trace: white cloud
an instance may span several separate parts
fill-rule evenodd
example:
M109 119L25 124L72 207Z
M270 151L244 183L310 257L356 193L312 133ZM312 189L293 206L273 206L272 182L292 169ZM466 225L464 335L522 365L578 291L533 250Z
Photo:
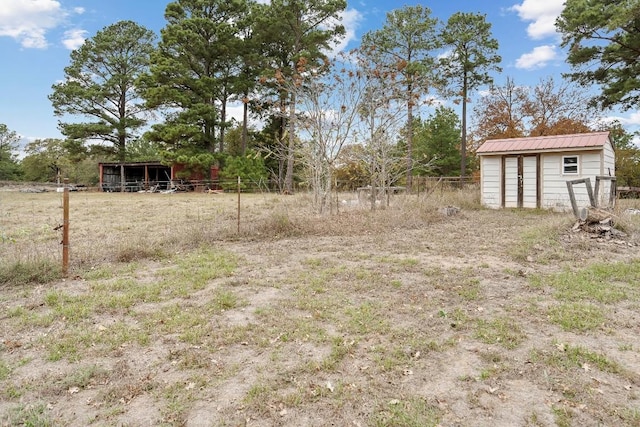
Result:
M356 39L356 30L363 19L363 15L359 11L355 9L349 9L344 12L342 18L342 22L345 27L346 32L344 40L345 44Z
M543 46L539 46L535 48L529 53L524 54L516 60L516 68L529 70L541 68L545 66L550 62L558 58L558 55L556 47L552 45L545 45Z
M557 36L555 25L555 21L562 11L564 7L565 0L525 0L520 4L513 5L510 9L518 13L519 17L524 21L532 21L527 28L528 35L533 39L542 39L551 36Z
M628 117L614 116L608 116L602 120L606 122L619 121L622 125L635 127L636 126L640 126L640 111L635 111L637 112L631 113Z
M65 31L62 42L65 47L70 50L74 50L80 47L84 42L86 38L87 31L80 29L75 29L71 30Z
M81 15L85 13L86 9L83 7L75 7L73 10L73 12L79 15Z
M349 43L357 39L356 34L356 30L363 19L362 13L355 9L348 9L341 13L341 19L340 23L345 27L345 35L339 43L335 44L332 50L332 54L334 55L344 50Z
M607 125L617 121L624 127L626 128L625 130L630 133L638 131L640 127L640 110L634 112L630 114L626 117L615 115L608 116L604 117L598 121L598 124L603 125ZM632 138L632 142L636 147L640 148L640 135L635 133Z
M626 120L626 124L631 125L635 125L640 126L640 111L638 111L636 112L631 114L629 118Z
M232 102L227 107L227 120L234 120L239 123L242 123L244 114L244 106L242 102ZM263 120L257 118L251 115L249 117L249 126L252 126L256 128L262 128L265 124Z
M445 59L450 58L453 54L453 50L451 49L445 50L447 51L442 52L435 57L438 59Z
M59 2L55 0L2 0L2 5L0 8L0 36L6 36L14 38L25 48L46 48L48 45L45 35L47 30L54 28L62 22L66 15Z

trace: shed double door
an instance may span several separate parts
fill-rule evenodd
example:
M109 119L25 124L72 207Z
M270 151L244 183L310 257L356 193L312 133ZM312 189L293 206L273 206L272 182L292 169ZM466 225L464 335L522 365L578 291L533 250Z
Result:
M502 190L503 188L503 207L512 208L535 208L540 207L539 198L540 191L539 178L539 156L535 155L519 155L515 156L507 156L503 157Z

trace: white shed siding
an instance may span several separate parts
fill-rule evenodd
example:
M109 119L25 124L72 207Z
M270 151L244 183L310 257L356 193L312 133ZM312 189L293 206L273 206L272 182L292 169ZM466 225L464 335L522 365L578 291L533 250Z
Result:
M593 132L595 133L539 137L499 139L487 141L479 148L477 154L481 157L482 177L482 200L484 205L490 207L518 207L518 183L521 178L522 201L523 207L532 208L536 207L540 196L540 207L557 210L571 210L571 204L567 187L567 181L589 178L591 185L595 191L596 176L615 176L615 154L607 132ZM587 206L590 202L585 183L580 183L573 186L578 206ZM607 199L611 185L609 180L601 180L600 197ZM518 177L518 158L522 160L522 177ZM564 156L575 157L569 160ZM564 170L577 173L564 173Z
M536 187L537 179L537 160L536 156L527 156L523 158L523 208L537 208L537 191Z
M518 207L518 159L515 157L507 157L505 160L505 207L509 208Z
M592 189L594 188L596 175L600 175L601 159L599 152L586 152L580 153L570 152L568 153L547 154L542 156L542 174L543 178L542 207L558 210L571 210L571 205L566 182L573 180L585 178L590 178ZM576 175L562 175L562 157L569 155L578 155L579 173ZM579 207L589 206L590 202L585 184L576 184L574 188L577 203Z
M596 184L595 183L595 176L603 174L601 152L588 152L581 154L576 154L579 156L580 172L580 176L575 179L582 178L590 178L592 185Z
M608 143L604 145L603 156L603 169L600 174L606 176L615 176L615 154L612 145Z
M501 193L500 189L501 181L501 158L498 156L483 156L481 159L481 173L482 171L481 182L482 204L487 207L497 209L501 207Z
M557 154L541 155L543 184L542 203L543 208L559 209L562 210L566 208L568 200L568 196L566 184L566 180L562 175L562 156ZM577 178L574 175L571 179Z

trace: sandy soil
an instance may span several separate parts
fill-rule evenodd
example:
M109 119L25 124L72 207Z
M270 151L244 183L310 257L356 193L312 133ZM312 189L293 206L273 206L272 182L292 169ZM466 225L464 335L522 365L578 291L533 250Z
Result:
M77 322L62 317L46 323L51 292L91 299L96 285L127 279L139 286L161 280L171 260L144 260L127 269L123 264L113 265L114 274L103 279L81 274L69 280L22 289L1 287L0 425L17 425L26 420L35 425L338 426L401 425L479 426L640 425L640 290L637 283L625 285L626 297L613 303L587 300L604 312L602 325L587 331L566 331L551 320L554 307L562 304L544 278L566 270L580 271L600 263L620 262L631 266L640 262L639 235L609 240L570 230L573 221L566 215L535 212L463 210L459 214L416 225L341 234L255 239L220 240L214 249L239 260L232 274L213 279L192 293L94 313ZM51 360L51 348L79 326L88 333L78 340L79 356ZM221 290L236 296L238 303L220 310L204 309ZM114 349L105 344L104 334L132 334ZM186 320L172 330L173 320L189 313L205 314L191 327ZM595 358L568 355L577 348L599 356L615 365L599 364ZM139 330L147 331L148 341L133 338ZM195 338L186 337L190 328L201 333Z

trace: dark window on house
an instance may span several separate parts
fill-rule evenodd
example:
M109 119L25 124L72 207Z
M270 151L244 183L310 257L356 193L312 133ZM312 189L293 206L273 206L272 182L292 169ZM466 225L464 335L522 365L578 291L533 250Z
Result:
M572 175L576 175L579 173L578 168L578 156L563 156L562 160L563 162L563 166L562 173L565 174Z

